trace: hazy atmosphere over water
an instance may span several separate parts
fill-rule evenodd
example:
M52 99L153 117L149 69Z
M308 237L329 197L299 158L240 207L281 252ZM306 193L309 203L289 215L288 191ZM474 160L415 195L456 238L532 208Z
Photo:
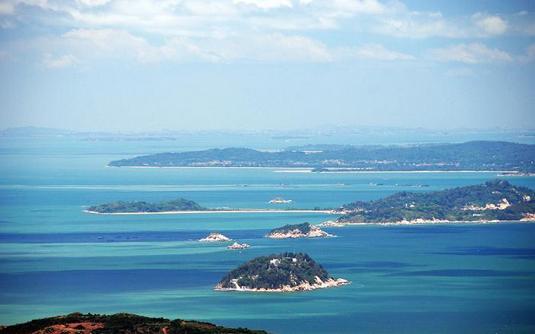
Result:
M535 34L535 14L533 1L478 1L280 0L138 1L110 0L49 1L1 0L0 5L0 116L4 127L29 125L82 130L100 130L143 131L161 129L201 130L208 129L277 129L318 128L326 125L446 128L532 127L534 122Z

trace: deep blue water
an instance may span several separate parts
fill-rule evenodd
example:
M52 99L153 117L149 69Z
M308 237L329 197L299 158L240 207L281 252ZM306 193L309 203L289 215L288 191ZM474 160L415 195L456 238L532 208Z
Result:
M72 312L132 312L146 315L205 320L224 325L261 328L280 334L329 333L535 333L535 224L521 223L378 227L374 226L327 229L339 237L320 240L269 240L263 237L270 228L305 221L316 223L332 218L323 214L234 214L107 216L85 214L81 211L88 205L121 199L154 201L184 196L210 207L263 208L275 195L293 199L295 208L332 207L355 200L375 199L399 191L429 191L483 182L496 177L496 173L382 173L336 174L285 173L270 169L137 169L104 167L108 161L139 153L163 151L162 143L97 143L55 140L36 143L11 141L0 144L0 323L9 324L40 317ZM352 280L351 286L292 294L249 294L213 292L212 287L228 271L253 257L284 251L306 251L335 276ZM221 231L232 238L252 244L252 248L238 252L228 251L224 245L206 245L194 241L212 231ZM513 184L535 187L535 178L509 177Z

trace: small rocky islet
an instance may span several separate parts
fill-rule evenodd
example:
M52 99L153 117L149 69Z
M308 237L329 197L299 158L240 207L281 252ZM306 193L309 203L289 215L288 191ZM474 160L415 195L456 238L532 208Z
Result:
M220 233L214 232L212 232L207 236L203 238L199 239L199 242L228 242L232 241L232 239Z
M319 238L332 237L334 236L322 230L317 226L311 224L307 222L300 224L290 224L271 230L266 236L267 238L276 239L285 239L308 238Z

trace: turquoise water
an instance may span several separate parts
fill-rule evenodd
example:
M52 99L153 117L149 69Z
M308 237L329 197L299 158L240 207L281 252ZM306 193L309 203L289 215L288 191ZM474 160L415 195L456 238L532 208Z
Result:
M147 315L205 320L224 325L262 328L279 334L320 333L528 333L535 332L535 224L517 223L480 225L389 227L357 227L327 230L339 237L320 240L268 240L262 236L273 227L306 221L316 223L332 218L328 215L295 213L116 216L89 215L82 212L85 206L119 199L156 201L182 196L210 207L266 208L269 200L277 196L293 199L292 206L301 208L334 207L353 200L374 199L399 191L429 191L483 182L496 177L495 173L384 173L338 174L286 173L271 169L130 169L104 167L108 161L142 152L157 152L170 143L99 143L54 140L35 142L17 141L1 142L0 150L0 323L10 324L35 318L77 311L106 313L129 312ZM211 288L229 270L253 257L283 251L304 251L327 268L332 275L351 280L353 284L339 288L292 294L249 294L214 292ZM240 252L227 251L223 245L202 245L194 241L215 229L254 247ZM510 177L509 182L535 188L534 178Z

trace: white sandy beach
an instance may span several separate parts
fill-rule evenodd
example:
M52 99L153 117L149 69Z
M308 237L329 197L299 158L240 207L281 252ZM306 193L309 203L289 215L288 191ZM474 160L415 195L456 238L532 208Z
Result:
M219 284L214 287L214 291L226 291L249 292L259 292L278 293L306 291L310 291L318 289L327 288L338 287L350 284L351 282L345 279L339 278L337 279L333 278L323 281L316 276L316 283L312 284L305 282L293 287L288 285L282 287L278 289L249 288L245 287L239 286L236 281L232 282L235 286L231 288L223 288Z
M332 169L328 171L317 172L317 174L409 174L432 173L494 173L498 174L503 173L511 173L511 171L502 171L480 170L387 170L383 171L373 170L340 170ZM285 169L281 169L273 170L273 172L278 173L315 173L309 168L287 168Z
M520 220L509 221L507 220L489 220L467 221L432 220L417 219L408 221L408 220L389 222L371 223L363 222L355 223L349 222L327 221L319 224L316 226L323 227L328 227L335 228L340 227L363 226L399 226L422 225L451 225L484 224L513 223L531 223L535 222L535 217L527 217Z
M255 167L251 166L242 166L244 167L236 166L113 166L105 165L108 167L142 169L264 169L271 170L276 173L312 173L313 168L303 167L273 167L259 166ZM331 168L327 171L318 172L318 174L335 174L333 173L342 174L346 173L349 174L359 173L370 174L380 174L403 173L411 174L418 173L494 173L498 174L507 173L516 174L516 171L492 170L342 170L346 168ZM527 176L535 176L535 175L524 175ZM506 175L509 176L517 176L515 175Z
M206 214L229 213L307 213L330 214L339 214L331 210L294 210L272 209L236 209L234 210L217 210L195 211L173 211L151 212L129 212L107 213L102 213L94 211L87 210L83 210L83 212L91 214L102 215L168 215L191 214Z

